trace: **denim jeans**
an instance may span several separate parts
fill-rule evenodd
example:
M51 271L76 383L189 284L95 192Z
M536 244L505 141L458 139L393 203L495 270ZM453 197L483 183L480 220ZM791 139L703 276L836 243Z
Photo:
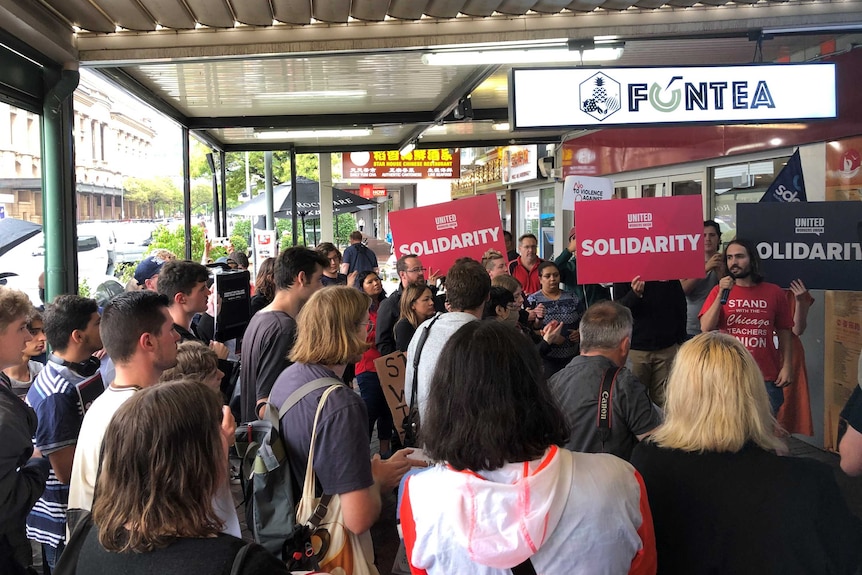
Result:
M777 415L778 411L785 401L784 393L784 389L776 386L774 382L770 381L766 381L765 384L773 415Z
M379 440L391 440L393 425L392 415L376 372L367 371L355 375L360 390L360 394L366 405L369 419L369 439L371 436L375 421L377 422Z
M43 559L43 575L49 575L53 572L60 557L65 547L64 543L60 543L57 548L51 546L43 543L42 545Z

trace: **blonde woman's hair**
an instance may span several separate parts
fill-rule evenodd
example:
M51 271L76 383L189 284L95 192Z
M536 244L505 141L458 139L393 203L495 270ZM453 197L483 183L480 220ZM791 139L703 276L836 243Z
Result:
M651 435L650 440L662 447L692 452L714 451L719 452L739 452L748 441L766 450L779 449L783 444L775 435L777 424L771 412L762 374L753 357L736 338L717 332L707 332L697 336L682 346L677 354L668 380L665 409L665 422Z
M193 340L188 340L177 345L177 366L163 371L159 379L161 383L186 378L203 382L218 369L218 358L217 353L201 342Z
M486 271L490 271L493 266L495 261L499 259L505 259L502 253L498 251L493 249L489 249L483 254L481 262Z
M0 286L0 332L4 332L9 326L14 321L28 318L34 309L30 300L26 294L18 290Z
M492 278L491 282L492 286L502 287L508 290L514 295L518 289L522 289L522 287L516 279L510 275L506 274L502 274Z
M354 288L346 286L331 286L315 292L304 306L299 314L297 326L297 338L289 356L290 361L310 364L339 365L353 362L371 346L366 343L366 331L359 331L359 324L370 308L371 300L367 295Z

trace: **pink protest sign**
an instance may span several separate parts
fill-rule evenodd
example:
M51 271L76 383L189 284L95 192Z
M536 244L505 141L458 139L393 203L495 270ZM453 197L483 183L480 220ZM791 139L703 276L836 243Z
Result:
M681 196L675 197L627 199L575 203L578 247L578 282L583 283L628 282L639 274L642 280L663 280L702 277L704 272L702 201L700 196Z

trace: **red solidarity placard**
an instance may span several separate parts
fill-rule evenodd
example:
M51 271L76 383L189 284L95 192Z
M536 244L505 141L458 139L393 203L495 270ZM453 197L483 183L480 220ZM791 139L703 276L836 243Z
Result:
M444 274L457 258L470 257L480 261L486 250L493 249L506 253L496 196L489 194L419 208L390 212L389 217L396 258L410 253L418 255L424 266Z
M583 284L613 282L628 282L639 274L642 280L663 280L704 277L702 200L700 195L658 198L623 199L592 202L576 202L575 207L578 247L577 264L578 282Z

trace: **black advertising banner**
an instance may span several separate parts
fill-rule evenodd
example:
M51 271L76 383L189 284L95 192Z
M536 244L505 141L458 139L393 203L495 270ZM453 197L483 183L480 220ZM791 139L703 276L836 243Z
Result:
M762 272L768 281L786 288L793 279L800 278L809 289L821 289L862 291L862 246L859 241L862 230L862 202L792 202L788 203L757 203L737 205L737 237L751 240L756 246L762 262Z

